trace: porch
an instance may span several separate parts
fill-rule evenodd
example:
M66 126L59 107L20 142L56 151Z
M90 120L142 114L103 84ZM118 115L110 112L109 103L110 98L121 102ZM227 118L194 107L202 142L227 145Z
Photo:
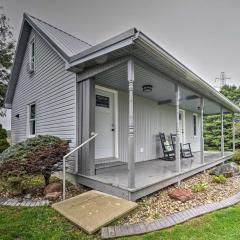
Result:
M77 143L80 144L90 138L91 134L95 132L98 136L79 151L77 163L77 181L82 184L98 190L116 195L128 199L135 200L144 196L225 161L231 158L232 153L225 152L224 141L224 114L232 114L233 118L232 126L233 126L232 152L235 152L235 140L234 113L240 111L236 106L157 45L151 42L155 49L149 49L149 41L147 46L137 45L110 53L84 64L82 69L77 75ZM219 114L221 118L221 146L218 153L204 153L204 140L203 125L205 116ZM174 152L174 161L163 161L163 150L158 139L159 132L163 132L168 137L172 134L176 134L176 140ZM181 144L190 143L194 154L193 158L181 159Z
M128 188L128 167L126 163L117 163L120 165L106 165L106 163L102 163L103 167L96 170L96 175L92 176L86 176L79 174L78 179L83 183L88 186L110 194L113 194L127 199L136 200L151 193L178 182L193 175L209 169L228 160L233 156L233 152L225 152L224 156L222 156L221 152L204 152L204 164L201 163L201 156L200 152L195 152L194 157L190 158L181 159L181 172L176 171L176 161L165 161L160 159L156 159L142 162L137 162L135 165L135 188Z

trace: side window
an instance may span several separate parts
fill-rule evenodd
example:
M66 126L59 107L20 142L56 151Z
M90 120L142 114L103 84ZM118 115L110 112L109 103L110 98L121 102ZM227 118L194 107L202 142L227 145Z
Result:
M196 138L197 135L197 114L193 114L193 133Z
M28 133L29 137L34 137L36 134L36 104L34 103L35 104L31 104L27 107L29 108L28 111Z
M34 72L35 68L35 40L34 38L30 41L29 46L29 69L28 69L30 73Z

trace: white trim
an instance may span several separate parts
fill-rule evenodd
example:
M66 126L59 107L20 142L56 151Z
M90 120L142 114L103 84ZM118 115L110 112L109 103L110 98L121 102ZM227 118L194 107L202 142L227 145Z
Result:
M193 113L193 116L196 116L196 135L194 135L194 120L193 123L193 137L196 138L197 138L199 133L198 120L199 122L198 118L198 114L197 113Z
M36 120L37 108L36 102L33 102L27 105L27 125L26 134L27 138L32 138L36 136L37 134L36 130L37 130L36 124ZM34 135L30 134L30 107L35 104L35 133Z
M33 36L29 42L29 60L28 64L29 68L29 72L31 73L35 71L35 67L36 53L36 45L35 36ZM34 43L34 56L32 56L32 51L33 47L32 46Z
M118 160L119 156L119 144L118 140L119 132L118 115L118 91L108 88L97 85L95 85L95 89L97 89L112 93L113 93L114 97L114 124L115 128L114 135L115 135L114 140L114 147L115 153L114 155Z
M179 112L183 113L182 114L183 130L183 135L182 133L183 137L183 143L187 142L186 141L186 123L185 119L186 111L182 109L179 109Z

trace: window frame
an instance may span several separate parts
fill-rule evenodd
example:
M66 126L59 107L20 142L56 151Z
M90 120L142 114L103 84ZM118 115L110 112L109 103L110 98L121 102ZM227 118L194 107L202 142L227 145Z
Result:
M30 72L34 72L35 70L35 58L36 60L35 53L35 48L36 50L35 43L35 39L34 37L30 40L29 45L29 70Z
M34 137L36 136L36 113L37 111L36 108L37 110L36 106L36 102L34 102L29 104L28 103L27 116L27 137L30 138ZM31 108L34 104L35 106L35 114L33 119L31 116ZM31 131L32 129L32 122L35 122L34 125L34 133L33 135Z
M193 114L193 135L195 138L198 137L198 114L194 113ZM195 118L196 122L195 124L194 120Z

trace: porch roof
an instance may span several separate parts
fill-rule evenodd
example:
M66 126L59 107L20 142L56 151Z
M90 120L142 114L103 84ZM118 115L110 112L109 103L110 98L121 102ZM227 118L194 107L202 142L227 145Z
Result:
M194 73L188 68L143 33L134 28L125 32L106 41L92 47L70 58L69 69L76 72L79 72L100 64L125 56L131 55L140 60L150 67L151 69L159 71L169 77L177 83L186 88L191 90L196 93L224 107L229 112L240 112L240 108L216 90L204 80Z

